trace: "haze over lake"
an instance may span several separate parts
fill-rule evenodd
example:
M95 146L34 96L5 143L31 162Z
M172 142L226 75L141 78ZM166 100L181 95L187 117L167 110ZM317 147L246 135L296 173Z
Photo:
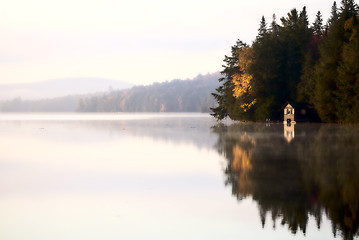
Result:
M244 239L358 239L359 211L359 162L356 155L359 151L359 128L355 126L342 126L326 124L297 124L289 127L282 124L248 123L236 123L228 121L219 125L209 114L148 114L144 113L132 114L113 113L109 114L0 114L0 121L0 239L14 240L31 239Z

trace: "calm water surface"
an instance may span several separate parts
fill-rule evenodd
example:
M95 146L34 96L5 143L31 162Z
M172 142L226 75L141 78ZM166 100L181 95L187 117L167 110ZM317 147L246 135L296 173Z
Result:
M0 239L12 240L87 239L358 239L359 213L359 127L318 124L298 124L289 127L282 124L217 123L209 116L201 114L1 114L0 122Z

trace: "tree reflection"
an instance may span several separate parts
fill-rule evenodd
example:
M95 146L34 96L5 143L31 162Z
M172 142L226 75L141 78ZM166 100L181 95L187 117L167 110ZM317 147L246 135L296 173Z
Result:
M271 217L274 229L277 221L286 226L293 234L302 231L305 235L309 216L313 216L320 229L323 212L331 220L334 235L338 233L345 239L352 239L358 235L359 217L359 162L357 154L359 153L359 127L353 126L324 125L316 124L295 124L295 137L288 141L283 124L275 124L269 127L262 124L234 124L229 126L221 125L214 126L212 131L218 134L218 141L215 148L227 158L227 165L225 170L226 184L231 186L233 195L239 200L250 196L258 203L262 224L265 225L267 215Z

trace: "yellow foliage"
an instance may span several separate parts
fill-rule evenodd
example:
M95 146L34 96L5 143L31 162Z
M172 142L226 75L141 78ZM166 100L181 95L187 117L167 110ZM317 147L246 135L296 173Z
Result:
M235 85L235 87L233 90L233 96L237 98L243 95L244 93L252 91L251 90L250 82L252 78L252 76L244 72L243 74L238 74L238 73L233 75L233 81Z
M252 48L248 46L239 49L237 55L238 53L239 63L240 73L237 73L232 76L232 80L235 86L233 90L233 95L236 99L244 95L243 94L247 93L251 94L252 92L251 84L250 84L252 79L252 75L248 74L247 69L248 65L252 62L252 58L253 52ZM256 99L255 99L249 103L244 103L240 106L245 112L251 108L256 102Z
M251 160L252 156L251 152L248 152L244 150L237 145L235 146L233 146L233 161L232 166L234 171L241 172L247 172L251 170L252 169Z
M255 106L256 100L255 98L253 101L249 103L244 103L240 105L242 106L240 106L244 111L245 112L250 109L254 104Z
M252 182L249 176L249 172L252 170L251 157L251 153L244 150L237 145L233 147L233 154L234 158L232 164L233 170L237 172L239 177L238 180L238 187L237 191L241 193L242 195L247 196L251 194L252 192L253 187L252 186Z

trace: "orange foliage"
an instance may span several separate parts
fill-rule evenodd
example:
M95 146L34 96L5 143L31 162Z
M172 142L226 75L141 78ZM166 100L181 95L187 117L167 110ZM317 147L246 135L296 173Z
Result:
M255 98L254 100L249 103L244 103L239 106L245 111L243 112L245 112L250 109L254 104L255 106L256 100Z
M239 176L238 181L238 192L240 192L243 196L247 196L251 194L253 188L252 187L252 182L249 176L250 171L251 173L252 167L252 162L251 164L252 156L252 151L248 149L246 150L242 147L238 145L234 145L236 146L233 146L233 157L232 168L238 175ZM242 139L247 142L246 143L246 144L255 145L255 143L253 139L247 138L249 139ZM243 137L246 138L246 136Z
M256 141L251 137L245 133L241 137L241 145L234 145L232 151L233 155L232 166L232 170L237 173L239 177L238 180L238 190L243 196L247 196L251 194L253 188L251 179L249 175L253 168L252 163L252 152L253 152L252 148L256 145Z
M237 145L236 145L234 146L233 147L233 157L234 157L232 165L234 171L238 172L242 172L246 173L252 169L251 160L252 156L251 152L247 152Z
M252 90L251 85L252 75L248 74L247 69L248 65L252 62L252 58L253 52L252 48L248 46L239 49L238 52L239 63L240 73L237 73L232 76L233 80L232 80L235 86L233 90L233 95L236 99L244 95L243 94L247 93L251 94ZM245 103L240 106L244 111L246 111L252 107L256 102L255 98L254 100L249 103Z

